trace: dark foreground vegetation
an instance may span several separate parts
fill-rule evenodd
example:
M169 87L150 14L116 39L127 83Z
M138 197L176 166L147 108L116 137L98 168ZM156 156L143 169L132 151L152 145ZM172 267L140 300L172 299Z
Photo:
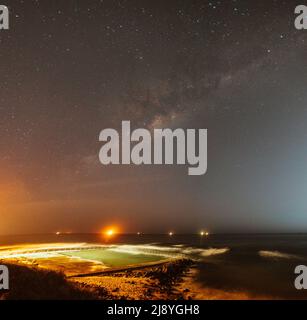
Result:
M93 289L81 286L78 284L67 280L63 274L59 272L44 270L25 266L6 264L8 266L10 274L10 290L0 293L0 299L9 300L85 300L103 298L105 294L104 289Z

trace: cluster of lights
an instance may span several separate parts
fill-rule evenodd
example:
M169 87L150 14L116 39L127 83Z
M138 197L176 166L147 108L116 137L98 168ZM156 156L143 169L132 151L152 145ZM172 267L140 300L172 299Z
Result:
M64 231L66 232L62 231L64 232L58 231L54 233L57 235L68 235L73 233L70 231Z
M209 233L207 232L201 231L200 234L202 236L209 236Z
M118 232L116 228L108 228L101 233L107 237L111 237L117 234L118 234ZM201 237L205 236L209 236L209 233L207 232L201 231L200 234ZM174 232L172 231L167 234L171 237L174 235ZM138 232L137 233L138 237L144 233ZM61 232L57 231L59 232L56 232L56 235L61 235Z
M209 236L209 233L207 232L202 231L200 232L200 236L203 236L201 237L205 236L207 236L205 237ZM169 232L168 234L171 238L174 234L174 232Z

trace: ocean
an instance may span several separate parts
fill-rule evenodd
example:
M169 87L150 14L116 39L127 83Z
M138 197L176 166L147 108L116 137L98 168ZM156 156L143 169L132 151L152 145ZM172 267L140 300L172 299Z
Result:
M294 281L297 276L294 272L296 265L307 265L307 234L215 234L207 236L191 235L136 235L132 234L122 235L117 235L113 238L106 241L104 237L98 234L46 234L42 235L30 235L0 236L0 245L51 243L71 243L78 242L96 244L144 245L172 254L183 253L197 261L197 281L203 288L231 292L242 292L254 297L265 297L283 299L307 299L307 290L297 290L294 285Z

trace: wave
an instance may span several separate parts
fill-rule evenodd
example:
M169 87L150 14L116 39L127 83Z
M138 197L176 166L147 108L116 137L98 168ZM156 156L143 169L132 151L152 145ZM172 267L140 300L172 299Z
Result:
M181 249L179 248L167 247L162 247L151 245L120 245L116 246L112 246L106 249L110 251L119 252L133 254L149 254L158 256L169 257L179 256L181 253Z
M285 253L278 251L271 251L265 250L261 250L258 252L260 256L265 258L280 259L302 259L302 257L296 255Z
M227 246L226 248L215 248L203 249L201 253L200 254L201 256L206 257L210 256L223 254L228 252L230 250Z

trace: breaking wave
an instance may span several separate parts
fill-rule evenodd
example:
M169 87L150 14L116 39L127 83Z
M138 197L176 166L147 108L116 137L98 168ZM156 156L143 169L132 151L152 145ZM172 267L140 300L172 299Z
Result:
M259 252L258 252L260 256L265 258L280 259L302 259L302 258L296 255L289 254L277 251L260 250Z
M145 245L120 245L118 246L113 246L107 249L108 250L118 252L133 254L149 254L162 256L167 257L171 257L188 256L196 258L195 256L199 256L206 257L223 254L229 251L231 249L227 248L210 248L206 249L190 247L182 248L184 247L172 246L173 247L167 246Z
M200 254L201 256L206 257L210 256L223 254L228 252L230 249L226 247L227 248L215 248L203 249L201 253Z
M181 255L182 251L180 248L156 246L154 245L120 245L118 246L113 246L107 249L107 250L111 251L118 252L133 254L148 254L167 257L172 257Z

